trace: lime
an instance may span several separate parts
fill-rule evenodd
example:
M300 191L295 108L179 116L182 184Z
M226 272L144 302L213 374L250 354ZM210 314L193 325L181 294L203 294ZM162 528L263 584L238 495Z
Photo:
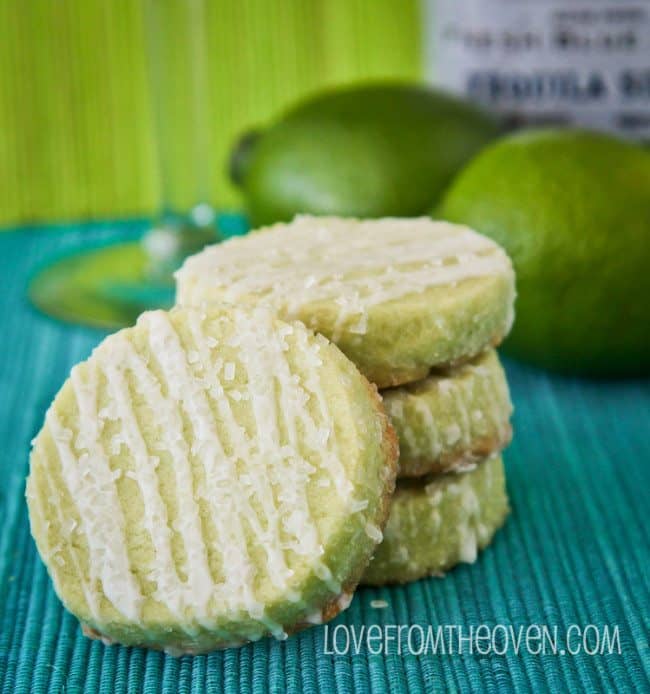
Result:
M646 374L650 371L650 154L640 147L603 134L574 130L544 130L519 133L494 143L475 158L455 180L434 215L469 225L500 243L511 256L517 273L516 322L504 349L516 357L544 367L570 373L600 376Z
M446 94L424 87L398 83L372 83L323 93L298 105L264 131L245 135L236 146L231 159L231 175L244 191L249 213L254 226L292 218L296 213L363 217L408 216L426 214L453 176L478 150L499 133L498 122L475 107Z

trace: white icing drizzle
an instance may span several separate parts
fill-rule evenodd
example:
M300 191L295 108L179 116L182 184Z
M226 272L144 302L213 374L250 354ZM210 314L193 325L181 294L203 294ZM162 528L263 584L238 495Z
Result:
M256 429L255 435L249 438L237 420L215 372L210 373L209 342L205 336L200 312L189 312L188 321L199 363L209 370L198 390L211 386L210 396L228 431L232 453L228 455L222 446L218 453L222 480L228 480L225 500L212 495L214 522L221 523L216 533L222 540L220 549L227 547L229 553L226 580L223 586L216 586L216 595L234 610L242 607L279 638L284 634L282 627L265 616L253 593L252 572L249 562L241 519L246 518L266 554L268 577L274 585L284 590L293 573L286 564L285 552L289 549L300 555L314 557L316 571L335 593L341 589L319 558L324 550L307 503L305 488L314 469L300 454L296 423L301 423L306 443L322 457L327 452L327 468L335 479L340 475L351 488L336 451L323 450L318 428L305 406L309 388L322 406L325 399L314 367L320 366L316 347L307 343L305 330L299 330L297 335L301 348L301 361L313 359L309 365L309 378L302 382L290 372L286 357L287 345L267 311L255 310L252 314L234 310L234 335L229 345L238 349L239 366L227 361L222 367L232 377L241 368ZM169 354L170 370L174 364L178 372L168 374L168 381L175 384L177 397L182 400L185 393L188 405L202 402L202 392L189 392L190 376L184 364L182 347L166 314L156 312L144 318L151 332L158 331L165 344L153 345L155 354ZM205 412L187 411L190 421L204 423L194 434L199 448L207 430L216 437L207 408ZM255 474L237 475L237 460L247 460ZM282 417L288 437L288 444L281 447L279 423ZM261 506L261 518L258 518L250 501L253 495ZM233 522L238 528L233 538L228 531ZM288 546L282 539L281 533L293 538ZM280 496L274 499L272 488L282 489ZM326 407L321 412L326 422L330 415ZM230 513L223 513L229 502L234 505ZM294 601L300 601L301 595L293 595ZM223 373L224 381L233 381ZM243 554L234 553L239 546ZM287 326L287 335L293 331Z
M323 623L323 615L322 610L316 610L306 615L305 620L304 618L305 623L315 625L319 625Z
M495 352L486 352L471 362L447 371L442 375L433 374L423 381L419 389L412 391L408 386L391 389L384 393L384 400L388 413L399 432L400 441L409 451L412 458L436 461L445 448L451 449L460 448L467 451L468 461L458 460L453 469L462 469L463 463L473 463L471 452L473 439L487 435L497 435L502 442L509 431L509 416L512 411L507 384ZM444 412L446 420L451 422L445 426L433 414L437 411ZM477 408L470 412L473 402Z
M244 481L236 473L234 468L235 477L233 481L234 493L245 495L242 504L247 505L242 508L246 513L267 556L268 565L275 585L284 585L289 572L281 549L278 537L277 519L267 517L267 523L265 527L260 523L246 499L247 492L242 484L245 482L250 485L264 509L273 508L275 504L271 488L271 480L268 469L262 468L258 475L248 476ZM228 398L223 396L221 389L217 390L212 385L215 406L229 433L233 450L231 458L233 466L237 460L250 459L258 453L254 441L247 438L246 433L235 417ZM205 345L209 344L202 329L200 315L192 312L189 316L189 324L193 340L200 351L203 362L208 365L210 361ZM205 374L207 384L218 382L218 366L214 369Z
M462 431L460 426L455 422L453 422L446 427L444 431L445 436L447 444L451 446L457 443L461 438Z
M81 484L86 487L91 478L98 480L102 486L95 499L88 499L89 503L101 504L103 495L110 504L117 502L118 496L116 483L119 473L110 471L108 456L100 440L103 423L98 416L97 405L98 373L92 368L86 368L84 379L81 367L74 367L71 373L70 380L81 419L87 419L87 427L78 427L76 448L88 452L79 456L78 463L82 478ZM117 609L130 618L135 612L139 613L143 599L134 577L129 576L122 587L118 581L115 587L118 597L123 593L129 601L126 612L106 588L106 584L129 567L129 560L125 545L116 544L124 531L125 519L119 502L114 514L107 509L98 509L95 514L97 526L93 528L87 521L86 516L88 512L79 506L79 502L72 489L70 489L71 496L76 501L89 546L93 540L88 535L102 530L105 525L111 524L111 528L107 535L109 546L105 551L100 545L91 556L91 560L94 565L94 555L101 553L105 562L110 565L100 569L99 575L104 593ZM94 566L90 566L91 581L95 577Z
M381 557L381 563L391 566L393 570L399 571L405 569L420 571L428 556L433 564L445 565L447 561L472 563L476 560L480 543L485 543L494 532L494 526L488 524L485 505L493 502L494 495L504 504L504 490L495 488L501 476L502 461L497 453L480 463L475 472L454 475L450 473L432 478L426 485L416 490L401 487L399 481L385 532L385 544ZM430 543L430 548L424 544L425 536ZM425 501L428 508L423 507Z
M423 420L422 430L427 432L428 455L430 455L432 460L436 460L442 450L442 446L439 436L439 426L434 419L432 411L430 407L422 398L409 394L408 397L418 413L419 413ZM415 447L416 443L416 438L413 433L412 427L407 425L406 428L408 432L407 438L410 445Z
M72 563L72 568L81 586L86 602L93 618L97 619L99 615L98 604L98 594L89 580L85 576L79 551L73 543L68 543L68 549ZM66 520L59 502L55 486L48 466L44 466L43 482L47 491L47 498L50 505L54 510L59 527L63 528ZM41 495L36 492L32 492L30 481L28 481L27 493L30 504L30 511L38 515L43 526L47 527L50 523L44 510ZM47 539L48 535L46 531L41 539L46 545L43 559L47 562L55 558L58 548L50 546ZM57 567L52 567L53 575L58 578Z
M233 480L241 504L240 513L244 514L254 530L260 545L266 554L271 582L280 588L284 588L292 574L286 563L283 544L280 533L280 517L274 511L276 504L273 493L273 486L280 483L279 475L275 474L276 466L270 469L266 466L262 466L256 474L246 476L245 480ZM217 397L214 401L217 407L218 415L226 424L234 451L232 455L233 461L249 459L254 456L259 458L261 454L256 438L248 438L245 431L234 416L228 397ZM191 314L190 319L190 327L193 338L199 349L203 350L203 345L208 343L202 330L198 314ZM246 498L248 492L240 482L245 482L261 504L264 511L265 520L264 525L260 522ZM279 633L281 626L265 621L271 630ZM208 373L205 378L216 380L216 373ZM251 380L251 374L244 368L246 378ZM294 596L297 602L300 596Z
M93 422L78 440L88 451L79 455L71 447L72 432L62 426L52 406L46 414L46 422L56 446L63 479L76 506L87 542L90 556L89 569L91 586L98 579L101 583L103 592L117 610L129 619L135 621L139 620L142 596L134 576L131 572L125 545L123 541L124 523L114 478L109 467L107 458L101 446L94 443L93 434L97 434L96 402L93 397L95 375L90 368L88 388L84 388L80 376L80 369L76 367L72 370L71 379L80 411L94 415Z
M470 447L472 431L472 426L468 410L468 403L471 399L472 395L472 390L475 390L476 382L472 379L465 381L461 375L461 380L458 385L454 390L456 404L455 408L459 415L460 420L459 427L459 438L462 438L463 445L466 449Z
M323 429L319 432L310 427L309 433L316 451L320 452L326 458L326 469L330 472L331 478L340 497L344 502L352 503L353 486L346 474L341 459L341 451L325 394L317 377L312 373L312 369L321 363L319 353L321 345L325 345L324 340L322 344L318 338L315 345L309 346L308 335L305 331L300 331L295 334L296 341L301 350L311 358L310 368L304 380L304 385L316 402L321 421L327 425L326 437L323 436ZM304 424L309 427L311 420L307 420Z
M344 592L337 598L337 606L341 612L346 610L350 605L354 596L353 593Z
M143 524L152 542L154 553L148 577L157 585L152 597L165 605L181 622L186 604L186 594L177 573L171 547L171 534L166 506L160 492L155 462L152 458L135 415L123 365L128 356L119 334L111 343L110 349L102 349L101 367L105 374L107 386L115 410L114 414L122 426L121 434L134 463L133 470L125 474L138 485L142 500L144 513ZM92 421L88 416L80 416L79 422L80 432ZM112 512L113 508L103 503L108 512Z
M375 541L376 543L380 543L383 538L383 533L379 527L372 523L368 522L365 526L365 531L368 537Z
M494 425L497 429L503 438L508 429L509 419L513 412L513 408L509 393L508 384L501 367L498 363L497 366L498 372L492 372L489 384L485 386L487 391L491 396L489 399L492 406L490 409L490 416ZM508 402L507 417L503 418L499 405L500 402Z
M459 560L468 563L472 563L477 559L478 549L477 535L474 528L468 524L461 527L459 531L460 537Z
M225 454L204 388L191 374L187 365L186 356L179 339L167 315L160 311L144 314L138 323L148 328L150 341L159 362L166 371L169 388L173 398L183 406L192 424L194 437L194 454L202 460L207 484L202 496L211 506L211 519L215 526L224 562L224 583L217 586L216 596L234 609L236 605L242 606L252 615L261 616L262 608L254 596L253 587L255 568L248 553L248 547L242 521L243 513L251 511L250 507L244 508L247 497L241 488L231 491L231 486L238 478L234 460Z
M126 522L117 481L123 469L111 470L114 455L131 464L125 474L136 485L142 507L141 530L146 531L152 547L146 578L156 586L149 597L165 606L190 638L204 628L217 632L215 618L226 614L237 620L243 614L258 624L249 631L260 636L266 629L279 639L287 638L285 629L268 616L257 590L258 581L311 612L293 583L295 557L326 584L333 595L341 595L341 584L324 561L324 540L309 505L309 487L323 487L340 505L341 513L356 513L367 534L378 542L382 533L366 514L371 500L360 497L345 468L330 407L319 375L325 339L311 336L301 325L281 327L268 311L259 308L247 311L231 310L225 319L231 327L219 341L211 333L211 319L195 309L184 313L182 331L169 313L153 312L140 316L137 340L127 330L110 337L96 350L91 360L72 371L70 384L79 409L70 430L63 425L53 405L45 421L55 444L63 480L81 518L80 528L72 527L55 494L30 493L30 505L45 518L46 509L62 528L63 548L72 532L87 540L89 556L86 573L74 545L66 546L97 627L102 625L101 591L128 623L142 624L142 607L145 599L129 561ZM160 464L172 462L173 487L163 493ZM209 546L201 515L206 505L215 535ZM59 546L44 549L56 575L56 564L63 561ZM219 556L219 577L213 576L209 557ZM184 559L174 557L173 542L182 541ZM172 528L167 505L172 499L175 510ZM252 551L264 551L265 561L253 560ZM342 595L337 606L344 608L352 596ZM296 366L290 365L289 350L296 349ZM55 485L45 469L45 484ZM203 480L194 473L199 466Z
M368 310L374 306L420 292L435 286L454 285L467 279L498 274L512 277L511 263L503 250L493 242L468 228L427 218L407 219L360 220L299 216L289 225L277 225L242 238L235 238L211 247L188 259L176 274L178 290L177 299L180 304L199 304L205 301L218 299L235 304L250 298L273 307L285 318L298 318L302 307L314 302L333 301L340 307L332 340L339 338L342 331L361 334L366 332Z
M183 434L183 424L177 405L180 395L177 389L176 368L169 356L169 352L156 342L156 338L150 334L152 341L151 348L156 355L171 397L163 397L161 385L149 368L143 357L139 355L128 340L123 339L122 344L125 354L125 364L135 378L137 389L150 409L158 414L165 424L160 427L160 447L168 452L174 462L173 466L178 511L175 526L182 536L186 557L183 568L188 580L175 588L184 594L184 602L195 609L197 614L205 614L214 586L208 564L207 553L203 538L199 507L194 497L193 480L189 448Z
M239 312L235 312L235 329L241 348L241 363L247 374L256 431L255 442L257 456L275 463L262 466L269 476L267 486L274 484L281 488L276 501L272 499L260 499L264 505L264 514L274 534L265 541L265 547L274 554L270 556L270 579L284 587L289 576L283 557L281 531L293 538L288 548L303 556L319 556L320 539L307 504L306 489L309 477L315 470L300 454L296 431L296 419L300 418L306 421L305 394L290 373L285 353L288 347L273 328L270 315L265 311L255 311L256 321L252 325L250 318ZM279 421L281 417L284 421L289 441L285 446L281 446ZM279 389L279 396L276 402L276 383Z

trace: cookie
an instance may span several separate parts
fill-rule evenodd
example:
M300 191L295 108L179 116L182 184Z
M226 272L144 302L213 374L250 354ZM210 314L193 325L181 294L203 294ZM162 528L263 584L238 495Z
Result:
M136 326L107 337L88 360L75 367L46 414L45 423L33 443L27 494L33 536L62 602L84 624L86 633L113 642L163 649L171 653L198 653L255 640L269 634L284 639L289 632L329 619L345 607L382 534L395 477L396 440L375 389L335 346L298 323L283 323L263 308L212 307L208 310L180 309L142 314Z
M501 527L509 511L502 459L497 455L489 458L470 471L434 476L423 482L419 480L399 480L393 499L389 520L385 528L384 537L362 578L362 583L368 585L400 584L432 575L439 575L461 562L474 563L478 550L488 545L496 531Z
M398 465L398 477L410 477L442 472L471 464L503 449L510 442L512 431L509 420L512 410L507 381L496 352L489 350L473 360L455 368L432 372L426 379L381 392L385 408L398 435L400 453Z
M424 378L432 367L457 363L477 355L490 345L497 345L507 333L513 320L514 276L509 258L497 244L466 227L424 218L365 220L301 216L289 224L279 224L207 248L186 260L176 275L178 304L199 305L206 302L257 303L268 305L283 319L298 319L335 342L371 381L384 388Z

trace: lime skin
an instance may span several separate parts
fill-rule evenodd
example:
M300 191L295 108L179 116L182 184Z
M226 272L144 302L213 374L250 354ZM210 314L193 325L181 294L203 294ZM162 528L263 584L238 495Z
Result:
M512 258L517 275L516 320L511 334L503 346L506 353L535 365L565 373L600 377L646 375L650 373L650 154L647 149L604 134L578 130L538 130L509 135L486 148L456 177L433 216L469 225L501 244Z
M324 92L297 105L266 130L245 134L232 152L231 177L243 190L249 215L254 226L289 220L299 213L374 218L389 216L413 216L426 214L456 172L482 147L500 134L500 124L481 110L454 97L426 87L402 83L372 83Z

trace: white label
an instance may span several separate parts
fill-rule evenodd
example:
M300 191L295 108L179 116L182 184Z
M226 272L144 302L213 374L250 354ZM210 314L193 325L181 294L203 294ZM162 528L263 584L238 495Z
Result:
M576 124L617 132L631 137L650 138L650 0L633 2L597 0L426 0L427 62L430 78L435 84L466 96L521 122L565 125Z

